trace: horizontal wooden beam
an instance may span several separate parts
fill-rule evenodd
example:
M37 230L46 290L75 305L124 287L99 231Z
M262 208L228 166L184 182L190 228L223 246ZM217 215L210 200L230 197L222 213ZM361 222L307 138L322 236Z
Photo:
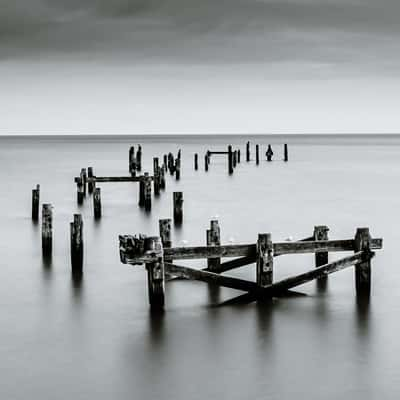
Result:
M320 251L330 252L345 251L355 251L353 238L348 240L336 240L314 241L292 242L278 242L273 244L274 256L286 254L297 254L314 253ZM381 249L383 244L383 239L372 239L371 244L371 249Z
M225 155L230 153L227 151L208 151L208 154L211 155Z
M164 254L165 258L180 259L198 259L205 258L228 257L243 257L254 256L255 258L256 252L256 244L239 244L237 245L207 246L185 247L164 248Z
M249 264L255 263L256 259L256 256L247 256L245 257L237 258L220 264L220 265L217 269L217 273L222 273L227 271L245 266Z

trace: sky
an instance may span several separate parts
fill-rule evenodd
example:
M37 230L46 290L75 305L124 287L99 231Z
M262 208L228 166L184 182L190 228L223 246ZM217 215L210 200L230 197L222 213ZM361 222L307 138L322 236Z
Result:
M0 0L0 134L153 134L246 133L400 133L400 116L398 112L400 81L400 2L395 0L60 0Z

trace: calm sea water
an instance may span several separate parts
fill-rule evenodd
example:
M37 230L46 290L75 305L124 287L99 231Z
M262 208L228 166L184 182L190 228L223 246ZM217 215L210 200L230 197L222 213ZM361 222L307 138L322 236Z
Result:
M274 138L262 137L250 140L260 143L264 154L267 143L272 142L276 161L269 163L262 161L259 166L244 161L246 137L189 138L167 138L99 139L0 139L0 286L0 399L231 399L351 399L393 399L400 394L399 286L400 272L398 257L400 194L400 139L380 137L323 138L319 137ZM356 227L369 226L374 237L384 237L384 250L378 252L373 261L373 286L370 304L356 305L353 268L330 276L326 291L319 291L314 281L298 288L305 296L276 299L272 304L220 305L240 292L214 288L200 282L170 282L167 287L166 313L162 316L152 316L148 309L145 269L120 264L118 250L118 234L157 234L159 218L172 217L172 193L175 189L184 191L184 225L172 231L174 244L202 245L211 218L219 216L222 242L255 242L258 232L271 232L274 240L310 236L314 225L325 224L330 227L330 238L353 238ZM94 222L91 198L81 209L76 206L76 190L72 179L82 167L93 166L97 175L127 175L128 147L139 142L143 145L145 169L151 170L152 157L182 148L182 178L178 183L168 175L166 192L155 201L150 216L137 207L137 184L111 183L102 185L103 217L99 223ZM54 204L54 253L50 266L42 261L40 230L30 219L31 190L37 182L41 184L41 201ZM85 253L84 277L80 285L72 282L69 259L69 222L78 210L84 217ZM206 149L224 149L227 142L242 149L242 162L232 176L228 176L226 161L221 157L213 158L208 174L203 171L203 155ZM279 257L275 264L275 280L314 267L313 255ZM253 265L229 274L254 280ZM281 162L284 141L289 143L290 163ZM200 155L200 171L193 171L193 155L197 151Z

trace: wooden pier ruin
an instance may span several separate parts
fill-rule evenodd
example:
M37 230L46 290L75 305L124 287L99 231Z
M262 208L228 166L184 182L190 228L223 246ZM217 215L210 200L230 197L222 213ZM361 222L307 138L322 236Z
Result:
M327 227L323 226L315 227L313 236L296 242L273 242L271 233L260 233L255 243L241 244L221 245L219 241L220 236L218 221L213 220L207 233L207 246L183 247L170 247L170 236L166 247L163 242L165 235L147 237L141 234L136 236L124 235L119 236L121 262L125 264L138 265L145 265L147 271L150 306L157 309L164 307L166 275L189 279L196 280L246 292L249 297L254 300L261 300L277 296L295 287L310 281L324 279L330 274L351 266L355 266L356 295L369 295L371 284L371 260L374 255L373 250L381 249L384 241L379 238L372 238L368 228L357 228L354 239L336 240L326 240ZM308 254L315 253L315 267L303 273L275 282L273 281L274 259L279 256L291 254ZM252 281L221 275L226 272L249 264L255 264L255 281ZM207 267L202 270L176 264L180 260L193 260L196 259L206 259ZM334 252L354 252L352 254L328 263L328 254ZM221 258L230 258L230 260L221 262Z

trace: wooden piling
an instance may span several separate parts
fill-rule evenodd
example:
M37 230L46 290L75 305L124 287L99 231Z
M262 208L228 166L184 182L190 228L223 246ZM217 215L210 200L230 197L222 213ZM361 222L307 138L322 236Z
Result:
M237 151L237 163L239 164L241 161L241 153L239 148Z
M249 162L250 160L250 144L249 140L246 144L246 162Z
M183 220L183 192L173 192L173 207L174 223L177 224L181 224Z
M95 190L93 196L94 217L96 219L100 219L102 215L101 198L101 192L100 188L95 188Z
M165 170L164 166L160 168L159 169L160 184L160 188L164 190L166 187Z
M257 143L256 148L256 164L259 165L259 146Z
M138 149L136 155L136 161L137 171L141 171L142 169L142 149L140 144L138 147Z
M151 179L148 173L144 173L144 206L146 211L150 211L151 209L152 204L151 195Z
M87 173L85 168L82 168L81 171L81 175L80 173L83 189L83 195L85 198L86 194L87 190L86 191L87 183Z
M159 231L163 246L163 248L171 248L172 246L171 233L171 219L160 219L159 222Z
M198 170L198 155L196 152L194 155L194 169L197 170Z
M70 223L70 243L71 263L72 271L73 275L77 276L82 274L83 262L83 250L84 246L83 237L83 222L81 214L74 214L74 221Z
M371 257L368 256L371 254L371 238L369 228L357 228L354 241L354 251L356 252L363 251L366 257L364 257L363 261L355 266L355 274L356 292L357 296L369 296L371 287Z
M93 193L94 187L94 183L89 179L92 178L93 178L93 169L92 167L88 167L87 172L88 170L88 193L91 194Z
M237 162L237 151L235 151L237 150L233 151L233 168L236 168Z
M128 164L128 171L131 175L133 172L133 160L135 151L133 146L132 145L129 149Z
M175 174L176 180L180 180L181 170L181 159L178 157L175 161Z
M52 252L52 239L53 235L52 228L52 217L53 219L52 210L52 204L43 204L42 207L42 254L45 256L51 256Z
M319 226L315 226L314 229L313 237L314 241L321 241L328 240L328 233L329 229L327 226L321 225ZM317 268L323 265L328 264L328 254L330 254L326 251L316 251L315 254L315 267ZM319 278L317 282L321 284L325 284L327 280L327 277L321 277L323 278Z
M154 184L154 193L157 197L160 193L160 182L159 165L159 161L158 157L154 157L153 160L153 166Z
M161 310L164 308L165 298L165 274L164 270L163 247L160 237L147 237L144 242L144 248L146 252L151 252L156 254L156 260L145 264L148 275L148 290L150 306L152 310Z
M261 287L265 287L273 283L273 246L270 232L266 234L259 234L257 243L256 248L257 252L256 267L256 279L257 285Z
M288 160L288 145L286 144L284 144L284 161L287 162Z
M204 159L205 170L206 172L208 171L209 163L209 158L207 153L206 152Z
M207 246L220 246L221 242L220 241L220 229L219 225L218 220L211 220L210 223L210 229L207 230L206 240ZM221 261L222 260L218 257L216 258L208 258L207 261L207 269L212 272L218 271L220 267Z
M143 177L139 182L139 201L138 203L139 207L144 207L145 203L145 181Z
M272 161L272 157L274 153L273 152L272 148L270 144L268 144L267 152L266 153L267 161L270 161L268 162Z
M170 152L168 155L168 168L171 176L172 175L173 175L175 170L175 166L174 157L172 153Z
M163 157L163 167L167 169L168 169L168 158L167 154L164 154Z
M39 220L39 213L40 193L40 186L41 185L37 184L35 189L32 189L32 220L36 222Z
M77 180L77 203L78 205L82 205L84 200L84 191L83 187L82 176L79 176Z
M233 172L233 156L232 147L230 144L228 147L228 168L229 174L232 174Z

